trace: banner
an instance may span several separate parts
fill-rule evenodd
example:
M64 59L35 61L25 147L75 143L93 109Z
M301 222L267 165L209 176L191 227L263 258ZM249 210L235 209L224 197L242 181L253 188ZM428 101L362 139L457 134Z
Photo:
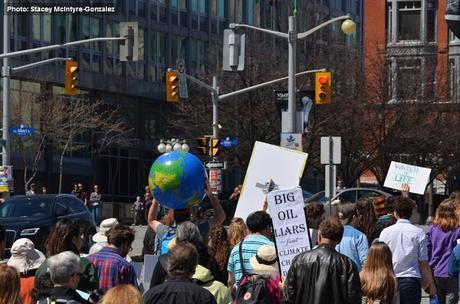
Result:
M302 152L279 147L261 142L256 142L253 149L250 161L244 181L239 199L234 217L241 217L244 221L250 213L261 210L267 192L267 184L271 179L270 190L275 190L297 186L300 182L307 159L308 154Z
M404 182L409 185L409 192L422 195L425 193L425 189L429 180L431 169L429 168L420 167L397 162L392 161L388 172L385 180L384 187L392 188L397 190L401 190L401 186Z
M279 264L281 268L282 276L286 277L293 258L300 253L307 251L311 249L311 241L304 211L304 200L301 187L297 186L296 187L283 190L273 191L267 194L267 200L273 224L274 235L278 253Z

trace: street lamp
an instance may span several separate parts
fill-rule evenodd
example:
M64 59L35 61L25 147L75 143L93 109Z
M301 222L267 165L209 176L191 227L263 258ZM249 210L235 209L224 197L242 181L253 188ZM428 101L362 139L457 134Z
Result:
M157 147L158 152L163 153L168 153L174 151L179 151L188 152L191 148L186 144L186 140L182 140L174 138L173 138L169 140L165 140L161 139L160 143Z
M229 24L229 28L233 30L241 27L248 28L267 33L283 38L287 39L289 44L288 55L288 106L286 120L286 130L282 130L282 132L292 133L301 132L300 130L296 130L296 90L295 77L297 68L296 59L296 41L303 39L320 29L330 24L340 20L345 20L342 25L342 31L348 35L353 34L356 28L355 23L351 20L351 16L347 14L348 15L333 18L303 33L297 33L296 28L296 16L289 16L288 25L288 33L284 33L267 29L257 27L245 24L239 24L233 23Z

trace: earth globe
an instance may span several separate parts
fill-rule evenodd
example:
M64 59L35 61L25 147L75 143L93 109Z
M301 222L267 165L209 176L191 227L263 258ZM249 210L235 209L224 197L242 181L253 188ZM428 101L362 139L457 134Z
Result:
M181 151L173 151L175 152L165 153L158 157L152 165L149 174L148 182L151 191L155 199L162 205L168 208L177 210L191 207L201 202L205 194L205 181L207 177L206 172L201 162L197 157L190 153Z

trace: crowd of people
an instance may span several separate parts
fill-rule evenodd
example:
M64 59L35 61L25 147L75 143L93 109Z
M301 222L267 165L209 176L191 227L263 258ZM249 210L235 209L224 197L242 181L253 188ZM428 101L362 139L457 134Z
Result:
M420 303L423 288L435 303L458 303L460 263L460 193L454 193L438 206L433 223L425 231L409 221L415 205L409 196L407 187L400 195L385 198L361 199L357 202L338 202L334 215L326 217L322 203L311 202L304 208L313 248L294 257L286 277L281 276L271 218L264 205L245 219L232 217L228 227L223 226L225 214L221 204L207 187L206 196L214 212L214 217L206 219L200 206L181 210L163 210L147 189L143 198L139 197L136 201L142 201L137 220L146 215L149 227L144 240L145 252L157 255L158 259L151 278L144 278L144 282L150 281L149 289L141 294L139 281L129 255L135 236L135 230L113 218L102 221L88 255L81 252L82 237L78 223L68 219L59 220L49 235L44 253L40 252L28 238L20 238L14 242L10 250L11 256L7 262L0 265L0 304L65 303L144 303L148 304L159 303L307 303L311 304L334 303L405 304ZM5 231L0 226L0 255L5 247Z

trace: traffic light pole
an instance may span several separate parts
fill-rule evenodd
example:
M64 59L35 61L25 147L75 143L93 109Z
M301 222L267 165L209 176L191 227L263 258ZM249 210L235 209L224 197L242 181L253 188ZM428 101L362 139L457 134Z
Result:
M287 124L287 129L282 132L294 133L297 132L296 127L296 92L295 73L297 69L296 58L296 41L299 39L304 39L321 28L339 20L350 19L352 16L348 15L333 18L305 32L297 34L296 27L296 16L289 16L288 25L288 34L284 33L257 27L245 24L241 24L231 23L229 26L230 29L243 28L248 28L267 33L283 38L287 38L289 43L288 56L288 95Z

